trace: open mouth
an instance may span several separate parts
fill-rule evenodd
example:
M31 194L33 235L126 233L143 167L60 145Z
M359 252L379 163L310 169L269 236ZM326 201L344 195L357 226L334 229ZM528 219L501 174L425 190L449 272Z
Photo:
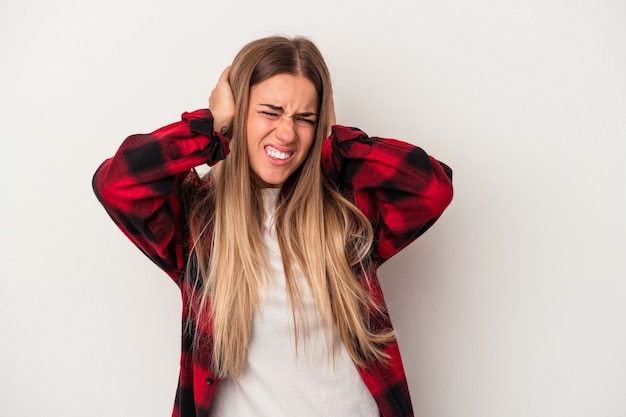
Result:
M265 146L265 151L268 156L273 159L280 160L286 160L293 156L294 152L286 152L280 151L275 148L271 146Z

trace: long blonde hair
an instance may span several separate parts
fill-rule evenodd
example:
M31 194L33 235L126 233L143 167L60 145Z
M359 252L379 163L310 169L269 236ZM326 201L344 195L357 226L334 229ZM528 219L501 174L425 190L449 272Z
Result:
M356 365L363 365L371 359L386 360L382 347L394 338L392 330L373 331L370 321L371 310L379 308L368 290L368 276L373 235L372 227L363 213L326 181L321 172L321 148L331 122L332 96L329 72L320 52L312 42L304 38L269 37L253 41L245 46L236 56L231 67L230 82L235 99L236 111L229 137L231 154L212 168L205 186L201 188L192 202L190 212L190 229L199 272L193 296L196 301L192 319L196 326L208 319L212 328L213 370L218 376L240 376L244 368L253 316L259 309L260 293L271 277L263 237L264 213L263 199L258 179L249 166L246 144L246 121L251 87L275 75L283 73L305 76L315 85L319 104L316 134L309 154L303 164L282 186L276 206L275 225L283 261L289 298L291 302L297 343L299 331L306 335L302 311L302 290L294 278L296 270L300 270L308 283L325 327L328 343L336 330Z

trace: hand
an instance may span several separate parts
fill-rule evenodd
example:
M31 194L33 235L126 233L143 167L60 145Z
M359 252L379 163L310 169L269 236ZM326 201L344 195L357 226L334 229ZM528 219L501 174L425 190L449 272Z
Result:
M235 112L235 102L229 80L231 66L227 66L222 72L216 85L212 91L209 100L209 109L210 109L214 119L214 129L225 135L231 128Z
M330 115L329 122L327 138L331 135L332 131L332 126L336 124L336 116L334 102L334 96L332 90L330 92L329 102L330 104Z

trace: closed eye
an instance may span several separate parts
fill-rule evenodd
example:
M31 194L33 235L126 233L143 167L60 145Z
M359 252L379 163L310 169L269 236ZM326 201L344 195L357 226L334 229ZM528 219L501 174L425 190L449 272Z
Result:
M316 124L316 120L307 118L305 117L297 117L294 119L298 122L303 122L307 123L311 125L315 125Z

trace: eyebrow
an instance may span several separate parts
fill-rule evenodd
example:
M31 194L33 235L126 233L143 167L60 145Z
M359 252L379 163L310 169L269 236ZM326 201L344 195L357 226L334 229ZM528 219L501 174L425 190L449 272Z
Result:
M277 106L269 104L259 103L261 104L258 105L267 107L275 111L279 112L284 113L284 108L281 106ZM294 114L295 116L306 117L313 117L311 116L317 117L317 114L313 112L301 112L303 113L298 113Z

